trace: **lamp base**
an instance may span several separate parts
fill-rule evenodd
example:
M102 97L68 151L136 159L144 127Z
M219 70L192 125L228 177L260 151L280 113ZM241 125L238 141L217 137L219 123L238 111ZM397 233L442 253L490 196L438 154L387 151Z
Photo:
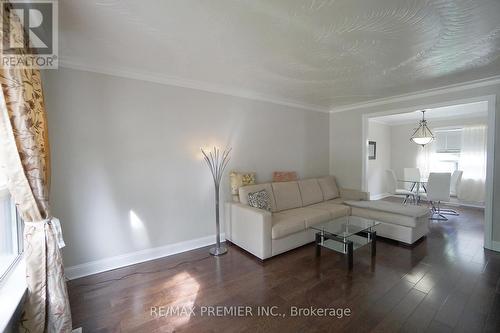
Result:
M223 255L227 253L227 248L224 246L219 246L221 247L216 247L210 248L209 253L214 256L218 256Z

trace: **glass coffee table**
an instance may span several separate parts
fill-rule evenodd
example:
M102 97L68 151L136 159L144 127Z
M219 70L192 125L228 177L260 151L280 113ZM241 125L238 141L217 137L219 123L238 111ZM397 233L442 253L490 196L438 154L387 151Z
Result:
M352 270L353 264L353 252L357 249L371 243L371 254L373 258L376 254L376 232L374 227L380 224L380 222L373 220L355 216L347 216L338 218L319 224L309 227L317 232L315 237L316 249L316 256L320 256L322 247L336 251L347 256L347 262L349 270Z

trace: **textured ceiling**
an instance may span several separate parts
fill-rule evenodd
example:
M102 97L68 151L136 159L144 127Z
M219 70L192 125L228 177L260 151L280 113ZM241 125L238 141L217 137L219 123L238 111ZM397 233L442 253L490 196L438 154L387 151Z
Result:
M500 75L500 0L271 0L199 0L100 0L60 0L60 56L63 65L152 78L159 81L240 95L279 100L324 109L453 84L471 80Z

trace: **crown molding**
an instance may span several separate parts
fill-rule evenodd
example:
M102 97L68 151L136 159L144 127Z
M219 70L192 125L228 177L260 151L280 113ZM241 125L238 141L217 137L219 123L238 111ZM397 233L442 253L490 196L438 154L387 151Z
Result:
M482 79L464 82L426 90L405 94L386 97L365 102L357 103L331 108L314 104L303 103L293 100L262 94L254 91L241 89L199 81L170 76L158 75L152 73L137 71L133 71L120 68L106 67L107 68L84 64L67 59L61 58L59 61L59 67L132 79L197 90L230 96L265 102L312 111L324 113L336 113L405 101L447 93L456 92L481 87L500 84L500 75Z
M108 75L125 78L138 80L185 88L242 98L270 103L312 111L326 113L330 112L328 107L318 105L303 103L297 101L270 96L253 91L241 89L199 81L185 79L177 77L158 75L151 73L127 70L121 68L105 67L107 68L96 66L83 64L66 59L59 59L59 67Z
M475 88L483 87L498 84L500 84L500 75L482 79L469 81L440 87L416 92L377 99L365 102L336 107L331 109L329 113L338 113L358 109L378 106L391 103L407 101L427 97L434 96L446 93L458 92Z
M369 121L371 123L375 123L388 126L392 126L391 125L389 122L375 118L370 118Z
M488 112L481 112L459 115L461 116L444 116L428 118L426 115L426 119L429 122L437 122L446 121L452 118L454 120L469 120L473 119L478 120L484 120L485 124L487 122ZM404 120L388 121L381 119L377 119L377 117L369 118L369 121L389 126L396 126L413 124L417 123L420 119L408 119Z

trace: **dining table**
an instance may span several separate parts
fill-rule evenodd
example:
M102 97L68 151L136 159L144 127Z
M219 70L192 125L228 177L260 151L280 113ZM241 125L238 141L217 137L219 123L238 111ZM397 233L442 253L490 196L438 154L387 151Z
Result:
M404 183L409 184L407 183L411 184L410 187L409 191L414 192L417 199L414 204L418 205L420 202L420 193L424 193L427 191L426 186L426 185L428 181L426 178L422 178L418 180L412 179L400 179L397 181Z

